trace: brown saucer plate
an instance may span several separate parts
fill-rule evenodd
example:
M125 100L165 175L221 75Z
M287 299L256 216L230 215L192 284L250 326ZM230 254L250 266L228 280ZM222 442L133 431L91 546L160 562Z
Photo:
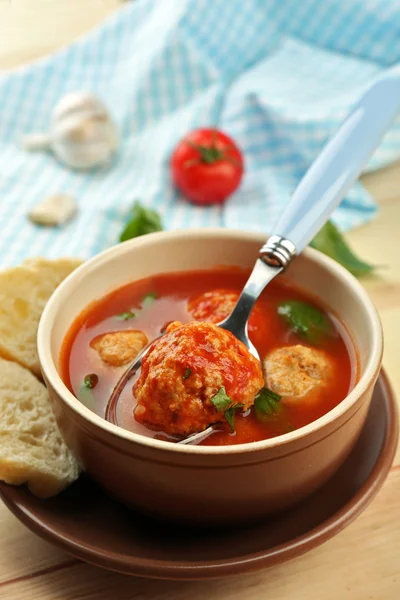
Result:
M375 388L367 420L360 437L350 456L331 480L309 498L295 507L252 527L222 530L193 529L164 523L128 510L113 500L87 478L83 477L59 496L50 500L40 500L31 495L27 489L0 483L0 496L11 511L30 529L78 558L104 568L128 574L155 578L193 580L221 577L252 571L285 561L306 552L331 538L357 517L377 493L389 472L397 446L398 424L396 401L385 374L381 373Z

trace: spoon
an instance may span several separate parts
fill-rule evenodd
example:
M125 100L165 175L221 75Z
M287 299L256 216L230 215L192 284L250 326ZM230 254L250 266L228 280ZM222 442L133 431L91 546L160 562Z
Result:
M259 354L249 339L247 329L249 316L257 299L268 283L288 267L295 257L302 252L329 218L359 174L393 120L400 108L400 67L397 66L386 71L363 95L334 136L327 144L301 180L288 204L273 230L275 232L261 249L252 272L242 291L237 303L230 315L217 325L233 333L259 361ZM110 420L115 417L116 404L127 382L141 366L142 361L153 345L154 340L135 360L127 369L113 390L106 411L106 418ZM205 430L191 435L176 443L185 444L202 441L213 429L212 425Z

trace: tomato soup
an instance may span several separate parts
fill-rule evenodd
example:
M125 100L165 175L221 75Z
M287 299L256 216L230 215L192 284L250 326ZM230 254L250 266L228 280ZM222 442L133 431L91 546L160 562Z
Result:
M249 405L231 399L235 384L231 376L229 390L223 370L213 382L211 371L206 369L208 388L204 387L194 354L185 358L186 362L174 370L179 351L168 362L169 410L186 410L175 396L181 389L191 401L208 403L208 414L220 415L210 434L199 442L203 445L222 445L254 442L280 435L307 425L328 412L344 399L358 379L358 365L355 350L347 330L338 317L311 295L296 287L281 275L268 285L254 307L249 324L249 335L259 354L263 369L264 385ZM104 419L108 402L115 385L140 351L163 333L172 321L187 324L193 322L218 323L231 312L251 271L231 267L221 267L210 270L160 274L127 284L93 303L76 319L65 338L60 357L60 366L62 378L73 394ZM143 424L139 417L134 388L140 374L128 383L120 397L115 415L116 424L131 431L147 436L178 442L180 437L161 427ZM202 395L195 398L188 397L189 391L202 387ZM152 380L161 386L164 370ZM219 363L226 364L226 350ZM205 397L205 389L210 389L209 397ZM203 351L213 352L203 344ZM241 370L241 365L238 372L238 386ZM146 401L151 404L151 396Z

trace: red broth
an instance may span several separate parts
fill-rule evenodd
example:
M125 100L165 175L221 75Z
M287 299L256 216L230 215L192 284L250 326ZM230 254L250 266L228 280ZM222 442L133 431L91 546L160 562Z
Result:
M109 397L116 383L128 365L116 367L105 364L90 344L95 337L101 334L129 329L139 330L145 333L149 341L155 339L169 322L177 320L185 323L194 320L188 311L188 303L202 293L218 289L227 289L241 292L250 272L232 267L222 267L209 270L161 274L127 284L88 306L72 325L63 343L60 359L61 376L71 392L85 401L81 394L84 380L90 373L97 376L96 385L90 390L92 410L104 418ZM330 411L344 399L356 382L358 375L358 363L354 347L346 329L339 319L314 297L285 280L283 275L269 284L256 304L258 317L250 336L262 360L274 349L297 344L310 345L289 327L279 314L277 308L280 302L288 300L304 301L319 309L329 318L335 329L336 335L322 340L318 345L335 365L336 371L341 374L328 387L317 403L299 401L285 405L284 416L259 421L253 409L235 416L235 432L223 425L200 443L204 445L226 445L257 441L273 437L308 424ZM122 427L146 436L169 439L163 432L154 431L136 422L133 413L136 404L132 392L134 379L129 382L120 398L117 413L117 423ZM135 312L135 318L123 320L117 316L130 311ZM150 294L148 302L141 308L143 298Z

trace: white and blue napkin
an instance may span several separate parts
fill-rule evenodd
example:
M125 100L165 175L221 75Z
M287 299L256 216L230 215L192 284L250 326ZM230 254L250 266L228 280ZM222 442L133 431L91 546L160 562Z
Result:
M166 227L220 226L269 232L300 178L365 88L381 70L400 61L400 3L392 0L274 0L136 0L123 8L93 32L59 52L18 70L0 75L0 266L15 264L31 254L52 257L65 255L90 256L117 242L130 207L135 199L161 212ZM20 142L24 134L48 129L52 108L65 93L83 89L99 94L114 115L123 136L119 154L111 169L85 173L70 172L51 156L25 153ZM169 178L168 158L176 142L192 128L211 125L220 127L235 139L245 154L246 174L241 188L222 206L203 209L190 205L175 193ZM45 229L29 223L27 211L49 194L60 192L75 195L79 202L79 215L63 228ZM375 217L377 205L360 183L356 184L334 214L335 222L343 229L353 228ZM379 168L400 156L400 121L396 122L369 164L370 169Z

